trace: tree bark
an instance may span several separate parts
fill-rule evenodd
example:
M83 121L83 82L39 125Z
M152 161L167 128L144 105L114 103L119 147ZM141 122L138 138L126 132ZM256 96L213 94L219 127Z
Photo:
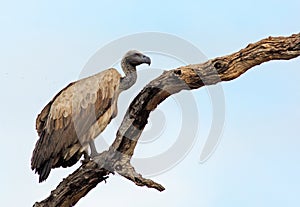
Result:
M163 186L149 179L143 178L140 174L136 173L134 168L130 165L130 160L134 152L135 147L142 132L148 121L149 114L163 101L168 97L183 90L191 90L199 88L205 85L211 85L216 84L222 81L229 81L237 78L251 68L262 63L272 60L288 60L300 56L300 33L285 37L270 37L249 45L245 48L239 51L229 55L212 59L200 64L189 65L166 71L161 75L147 84L144 88L135 98L130 105L117 132L115 140L108 150L102 153L94 159L83 164L75 171L62 181L51 193L49 197L42 201L34 204L35 207L46 206L73 206L92 189L99 183L106 180L109 174L116 172L130 180L139 186L146 186L150 188L154 188L160 191L164 190Z

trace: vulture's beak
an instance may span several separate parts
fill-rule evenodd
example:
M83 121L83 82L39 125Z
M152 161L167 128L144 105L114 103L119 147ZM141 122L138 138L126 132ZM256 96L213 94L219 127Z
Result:
M148 56L144 55L143 56L143 60L145 64L146 62L149 66L151 64L151 60Z

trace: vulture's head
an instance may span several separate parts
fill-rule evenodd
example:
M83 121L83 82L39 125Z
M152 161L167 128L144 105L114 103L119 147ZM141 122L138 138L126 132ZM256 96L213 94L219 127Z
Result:
M137 79L136 66L145 63L149 65L151 64L151 59L147 56L138 51L134 50L130 50L124 55L122 60L121 63L122 70L124 71L125 75L125 76L121 78L120 87L120 91L123 91L128 89L135 83Z
M124 56L123 59L126 63L131 65L134 66L134 67L139 65L145 63L149 65L151 64L151 59L147 56L138 51L134 50L132 50L128 51Z

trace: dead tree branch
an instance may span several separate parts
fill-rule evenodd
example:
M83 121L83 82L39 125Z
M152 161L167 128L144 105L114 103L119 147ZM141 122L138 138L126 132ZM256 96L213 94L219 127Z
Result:
M73 206L92 189L99 183L106 180L109 174L116 172L130 180L139 186L146 186L150 188L154 188L160 191L164 190L163 186L149 179L144 178L138 174L130 163L131 158L138 140L143 130L147 123L150 112L154 110L158 105L168 97L183 90L191 90L199 88L205 85L212 85L222 81L229 81L237 78L251 68L262 63L272 60L288 60L300 56L300 33L285 37L270 37L249 45L245 48L239 51L229 55L209 60L206 63L189 65L166 71L161 75L146 85L142 91L137 95L130 105L118 130L114 143L110 146L109 150L102 153L92 161L84 164L60 183L51 193L49 197L42 201L34 204L35 207L46 206Z

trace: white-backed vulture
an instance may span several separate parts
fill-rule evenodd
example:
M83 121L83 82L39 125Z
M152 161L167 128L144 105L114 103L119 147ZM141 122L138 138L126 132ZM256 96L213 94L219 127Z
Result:
M137 78L136 67L143 63L151 64L150 58L137 51L133 50L126 53L121 62L121 66L125 74L124 78L115 68L108 69L92 76L71 83L57 94L44 108L38 116L36 120L36 127L39 137L32 155L31 162L31 167L35 172L39 174L39 182L46 180L52 168L73 166L81 157L90 144L91 150L91 156L96 154L95 148L93 140L99 135L117 114L117 102L120 92L128 89L135 83Z

